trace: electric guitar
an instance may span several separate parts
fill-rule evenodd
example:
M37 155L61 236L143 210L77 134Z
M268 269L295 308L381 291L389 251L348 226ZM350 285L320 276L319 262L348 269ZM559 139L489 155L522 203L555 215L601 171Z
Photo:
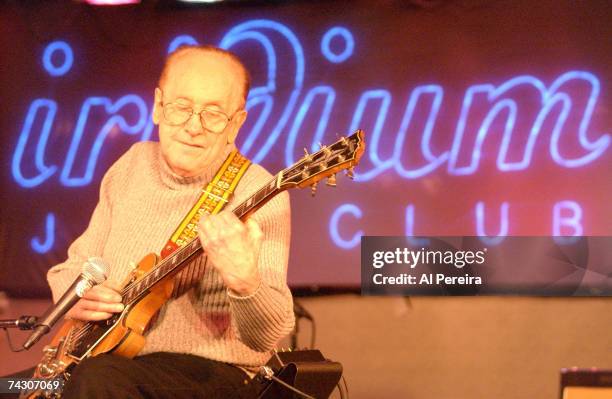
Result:
M145 344L145 332L151 320L170 297L173 289L173 278L183 268L204 251L197 237L163 258L154 253L146 255L128 277L121 291L122 301L125 307L123 311L106 320L95 322L87 322L71 320L66 320L49 345L43 349L43 358L37 366L33 377L43 379L59 379L68 380L73 367L86 358L105 353L110 353L130 358L136 356ZM234 214L243 221L276 195L287 189L311 186L314 195L317 183L324 178L328 178L327 185L336 186L335 174L344 169L352 179L352 168L357 165L365 149L364 132L358 129L353 135L343 138L328 146L323 146L316 152L306 155L293 165L281 171L267 184L233 210ZM22 394L23 398L59 398L62 394L39 390Z

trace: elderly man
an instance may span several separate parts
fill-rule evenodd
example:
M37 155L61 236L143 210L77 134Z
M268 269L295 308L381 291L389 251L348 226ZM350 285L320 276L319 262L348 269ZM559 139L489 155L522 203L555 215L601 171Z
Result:
M285 283L290 235L289 196L285 193L273 199L243 224L230 210L201 217L198 234L207 255L199 257L176 277L173 296L162 309L147 334L144 350L134 360L107 354L89 358L76 367L64 392L65 397L201 397L212 398L253 397L252 388L248 387L249 375L270 358L269 352L281 337L291 331L294 323L291 293ZM159 143L147 142L134 144L108 171L102 181L99 200L87 229L69 248L67 261L50 269L47 278L56 301L74 280L84 260L92 256L100 256L109 264L111 269L108 281L90 290L67 315L71 318L81 320L103 320L123 310L117 285L130 273L130 264L150 252L159 252L200 195L202 187L208 183L235 147L234 140L246 118L245 103L249 87L249 75L242 63L232 53L212 47L182 47L169 56L155 92L153 119L159 127ZM258 165L251 165L237 186L227 209L240 203L271 179L271 175Z

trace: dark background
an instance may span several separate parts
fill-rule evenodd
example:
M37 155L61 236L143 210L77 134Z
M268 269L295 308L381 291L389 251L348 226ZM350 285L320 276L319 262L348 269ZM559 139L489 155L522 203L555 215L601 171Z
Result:
M421 7L410 1L351 1L285 2L187 7L175 7L161 1L126 7L92 7L70 2L4 2L0 5L1 87L0 177L2 184L0 211L0 289L14 296L49 295L44 276L49 267L65 259L68 244L84 230L97 199L99 183L106 169L134 142L142 138L147 127L130 136L115 125L105 140L90 181L67 187L60 178L82 106L88 97L108 97L112 103L131 93L142 97L149 113L153 90L170 43L179 35L190 35L200 43L219 44L235 29L246 28L252 36L229 47L243 59L252 72L254 88L266 85L270 60L258 40L268 40L276 55L275 87L269 94L271 109L260 134L244 152L273 172L286 166L286 157L299 158L303 147L336 140L336 134L350 134L351 122L365 90L387 90L391 99L387 115L380 118L378 152L366 154L357 170L362 175L374 169L375 155L388 165L375 178L354 182L340 177L337 190L320 187L315 200L306 192L292 192L293 236L289 278L294 287L356 287L359 282L359 246L343 250L334 241L328 225L341 205L352 204L363 212L360 219L348 213L342 216L338 233L346 240L360 230L369 235L405 235L407 206L414 206L415 234L446 235L475 235L477 202L485 204L485 231L494 235L500 228L500 204L508 202L508 235L552 235L555 205L567 200L580 207L583 234L610 235L612 231L610 158L611 6L609 1L423 1ZM576 167L554 161L549 149L555 117L561 114L561 103L554 107L536 140L530 165L522 170L500 171L496 164L507 112L495 119L484 142L477 169L461 176L446 161L421 176L403 176L401 170L427 165L420 148L432 96L419 102L402 146L397 140L405 112L415 89L437 85L445 91L432 133L431 150L436 157L451 149L466 90L474 85L489 84L498 87L518 76L528 75L550 88L558 78L571 71L586 71L596 78L601 88L586 130L589 141L609 142L594 160ZM12 165L29 108L37 97L57 101L57 110L43 158L45 166L58 166L53 174L34 187L23 187L14 176ZM494 104L512 98L518 106L515 131L509 146L509 161L519 161L526 136L543 104L531 89L518 87L490 101L474 101L457 167L469 165L470 147L481 123ZM578 133L588 99L595 100L586 83L573 79L560 90L571 103L558 146L568 160L590 153L579 144ZM113 114L99 107L92 109L69 177L82 177L91 148L100 130ZM321 52L321 42L326 32L337 25L348 29L354 40L354 53L343 62L333 64ZM45 48L57 39L68 42L74 54L74 66L63 76L51 77L41 64ZM322 86L335 95L322 138L315 137L325 98L316 96L292 147L291 132L311 89ZM20 166L24 177L37 176L35 152L45 114L37 115ZM366 130L371 149L381 100L369 102L359 126ZM33 251L31 241L35 236L44 241L47 214L54 214L53 244L44 254ZM262 109L261 90L251 97L250 121L241 134L239 144L246 142ZM129 105L116 112L131 125L139 119L136 107ZM345 44L337 36L329 46L339 54ZM275 130L279 134L267 153L263 151L266 141ZM300 59L298 48L303 49L304 81L298 80ZM576 231L566 226L561 233L572 234ZM61 54L51 60L61 65ZM299 46L287 39L296 36Z

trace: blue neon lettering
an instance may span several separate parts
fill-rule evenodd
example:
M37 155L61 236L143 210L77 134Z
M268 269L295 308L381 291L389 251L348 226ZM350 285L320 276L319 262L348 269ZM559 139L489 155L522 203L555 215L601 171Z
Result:
M566 200L564 201L560 201L554 204L553 209L553 236L582 236L583 234L582 216L583 212L579 204L574 201Z
M84 186L91 182L99 154L107 135L117 126L121 131L131 135L139 134L142 131L146 124L148 113L147 107L143 100L138 96L134 95L127 95L122 97L114 103L108 98L102 97L89 97L83 104L66 158L64 166L61 172L60 179L65 186ZM71 174L76 156L86 125L91 109L95 107L103 107L106 112L111 116L102 127L98 133L89 154L86 165L86 169L82 177L72 177ZM138 111L138 117L135 124L130 124L123 116L119 114L122 108L130 104L135 106Z
M35 99L29 107L24 124L19 136L16 148L13 155L11 168L13 177L18 184L26 188L31 188L41 184L58 170L56 166L46 166L44 162L44 155L51 129L57 110L57 103L49 99ZM25 177L22 172L21 165L26 147L30 138L34 122L38 114L45 112L46 109L45 117L39 137L36 145L35 158L35 166L38 171L38 175L34 177Z
M169 54L176 50L179 47L183 45L197 45L199 44L196 39L189 35L178 35L171 41L169 45L167 50L167 54Z
M310 150L314 151L318 150L317 143L323 141L323 137L327 127L331 111L336 95L334 90L328 86L316 86L307 93L304 101L299 108L293 123L289 131L285 152L285 162L288 167L296 162L294 158L296 140L300 129L307 114L311 107L313 102L317 96L323 97L325 101L321 115L318 119L317 127L312 141Z
M600 88L599 80L591 73L583 71L570 71L557 78L548 91L556 94L550 98L550 103L554 103L558 98L562 98L564 102L564 117L558 119L553 130L550 146L550 152L552 157L558 164L567 168L573 168L582 166L593 161L602 155L603 153L610 145L611 138L609 134L602 135L594 141L590 141L588 134L588 130L592 117L593 112L599 96ZM572 97L567 93L557 93L562 87L572 81L577 82L587 82L591 89L579 124L578 137L580 145L584 150L591 151L579 158L567 159L561 155L559 148L559 142L562 132L562 128L566 126L567 115L573 107Z
M349 214L358 219L362 218L363 214L361 210L357 205L351 204L343 204L334 211L330 219L329 226L329 231L332 241L339 247L345 249L352 249L360 244L361 238L364 234L363 230L358 230L349 240L342 237L339 231L340 219L347 214Z
M73 51L69 44L64 41L53 41L44 50L42 59L45 70L52 76L62 76L70 70L73 64L74 58ZM63 62L56 66L52 60L54 53L61 52L63 56Z
M369 134L368 147L367 145L368 158L375 167L368 171L364 172L365 164L361 164L359 171L355 173L355 181L365 181L371 179L386 169L392 166L393 159L383 160L379 157L379 150L380 140L382 136L382 130L392 98L391 93L384 89L366 90L361 96L356 107L350 126L349 131L353 131L359 128L365 129L363 117L367 108L369 103L373 100L380 100L380 104L375 123L372 129L368 130ZM373 110L367 113L373 115Z
M450 174L463 175L474 173L477 169L481 155L482 144L492 123L502 112L506 111L506 123L497 160L497 166L500 171L521 170L525 169L530 165L534 149L536 138L540 135L543 124L557 103L562 103L562 110L557 118L553 129L549 148L551 156L556 163L567 168L582 166L600 157L610 144L610 134L604 134L594 141L589 140L587 131L599 93L599 81L592 73L581 71L570 71L558 77L548 89L539 79L526 75L513 78L496 88L489 84L473 86L467 89L452 146L448 169ZM502 97L512 90L522 86L534 88L540 97L542 106L531 128L521 160L513 163L507 161L510 144L519 112L517 101ZM587 83L590 89L578 131L579 145L589 153L573 159L564 158L560 153L559 142L562 130L566 123L573 105L571 96L559 90L570 81L577 83ZM471 154L470 164L466 166L457 166L462 145L465 144L464 134L472 103L478 94L486 94L488 101L494 103L481 124Z
M325 33L321 41L321 53L331 62L336 63L340 63L346 60L353 54L354 48L354 40L350 31L343 27L333 27ZM341 37L344 41L344 48L341 52L337 53L331 49L331 41L336 37Z
M476 205L476 229L477 235L482 242L488 245L494 246L502 242L509 232L509 202L502 202L500 209L500 226L499 231L495 236L487 235L485 227L485 206L484 202L480 201Z
M527 75L514 76L498 85L487 83L466 87L450 147L446 149L433 147L434 135L442 135L436 123L444 101L444 88L436 84L417 85L413 87L397 132L383 134L393 99L392 92L381 88L362 91L350 119L349 132L370 123L367 152L355 176L357 181L365 182L391 170L404 179L417 179L432 173L446 163L449 175L469 175L479 171L484 142L502 125L495 167L502 172L527 170L531 164L537 140L546 137L543 126L552 126L548 151L553 162L564 168L582 167L601 158L610 147L611 135L606 132L588 132L601 89L599 79L588 71L572 70L560 75L548 86L535 76ZM310 147L314 150L317 142L322 142L339 94L334 87L327 85L304 87L306 64L303 47L294 32L287 26L273 20L255 19L231 27L220 42L220 47L239 51L242 44L254 42L260 46L267 73L262 83L251 90L246 106L250 114L248 129L244 129L242 151L256 162L264 160L275 145L284 151L284 161L289 166L305 140L300 137L307 117L316 127ZM63 186L83 186L91 183L101 150L108 134L118 132L139 136L138 140L150 140L155 128L150 116L151 107L137 94L127 94L114 101L106 97L92 96L83 100L58 179ZM53 132L58 105L54 99L34 98L28 108L12 157L11 170L14 179L21 187L34 188L51 178L59 168L45 163L49 137ZM340 63L352 56L355 45L352 33L344 27L333 27L321 39L321 52L331 63ZM55 41L48 44L42 55L43 68L53 77L63 76L73 67L74 53L67 42ZM573 201L560 201L553 210L553 233L560 234L570 229L575 233L582 233L581 217L582 209ZM534 120L526 120L525 101L516 93L527 89L539 101ZM169 52L181 45L198 43L193 36L179 35L172 39L168 47ZM503 203L500 210L500 237L508 233L508 203ZM478 234L484 236L484 203L477 203L476 218ZM109 115L102 127L89 126L91 117L101 109ZM406 231L414 229L414 207L411 203L406 209ZM347 212L361 219L361 211L355 205L347 204L342 213L335 212L338 218ZM290 73L279 74L280 62L296 66ZM88 141L82 139L86 134L94 137L90 150L80 148ZM421 129L417 125L414 115L424 115L426 121ZM353 245L355 239L343 240L338 234L334 237L344 245ZM82 173L75 172L76 165L85 165ZM318 104L322 104L322 112L313 115ZM407 148L415 148L418 153L409 155ZM55 223L54 215L47 225Z
M414 237L415 211L414 204L408 204L405 211L405 234L406 238L410 245L415 246L427 246L430 244L430 240L426 238L422 238Z
M356 177L357 181L368 181L393 168L401 178L414 179L428 175L448 160L448 173L452 175L467 175L477 172L482 156L482 145L495 121L503 117L505 122L496 164L499 171L516 171L526 169L531 163L536 141L546 120L555 117L549 148L551 158L562 167L571 168L583 166L601 157L610 145L610 133L601 133L595 139L588 131L600 90L599 81L592 73L581 71L570 71L559 76L548 89L538 78L526 75L515 77L496 87L490 83L471 86L466 89L450 151L434 151L431 146L434 129L443 101L444 88L434 84L416 86L412 91L394 141L384 141L393 146L384 151L392 156L382 157L383 130L392 100L391 92L383 89L366 90L361 94L350 122L349 131L366 122L364 116L374 100L379 103L365 161ZM293 161L296 147L300 147L298 135L308 112L319 97L325 101L323 110L316 120L316 130L313 145L322 138L335 104L336 92L332 86L316 86L308 90L299 107L297 101L304 84L305 64L303 49L294 33L285 25L269 20L251 20L230 29L220 42L221 47L230 48L248 40L257 42L263 49L267 67L267 74L264 84L253 88L246 104L252 116L251 130L243 133L245 138L241 150L246 153L254 152L253 161L261 162L280 138L283 130L289 125L283 156L287 165ZM12 172L17 183L25 187L35 187L52 175L55 169L44 165L43 154L58 105L51 99L35 99L30 106L13 157ZM92 106L110 107L110 100L99 97L86 97L77 119L77 123L60 177L60 183L71 186L89 184L103 140L115 122L128 134L140 134L140 140L151 139L155 125L145 117L147 108L143 100L135 94L128 94L117 101L129 101L138 107L137 122L130 126L123 117L113 116L100 131L88 158L85 173L79 177L71 177L71 171ZM511 152L517 149L516 121L522 114L519 101L512 98L513 92L524 87L536 93L542 105L524 142L522 154L518 159L510 159ZM294 57L293 89L284 102L277 91L278 45L289 46ZM39 174L33 177L25 177L20 167L26 143L30 140L32 125L37 114L45 110L47 114L38 139L35 161ZM584 154L569 156L562 153L561 144L567 144L572 125L577 120L577 144ZM483 104L490 106L480 123L480 127L474 131L467 126L474 124L474 103ZM406 164L406 149L408 140L419 144L420 156L411 160L411 167ZM192 36L180 35L173 39L169 49L184 43L197 42ZM414 131L414 117L416 113L427 116L422 131ZM259 140L263 144L255 149L256 141L265 129L271 133ZM280 115L280 119L272 120L273 115ZM423 109L425 102L430 103L427 109Z
M53 246L55 239L55 215L52 213L48 213L46 217L45 224L45 233L44 240L42 240L37 237L32 238L30 243L33 250L40 254L48 253Z
M262 95L267 96L276 91L276 81L277 59L276 54L270 40L258 30L269 30L280 35L290 45L296 66L294 76L294 87L289 97L278 121L272 129L264 144L255 155L251 156L253 162L258 163L263 160L278 139L283 129L287 124L294 108L303 85L305 70L305 62L303 49L298 39L292 31L284 25L270 20L253 20L238 25L230 30L223 38L219 44L221 48L228 49L245 40L254 40L260 43L265 49L268 67L267 83L265 88L257 88L249 94L250 98ZM247 155L260 131L252 131L247 137L241 149ZM268 115L275 115L280 112L269 112ZM261 122L260 126L265 125Z
M394 147L394 160L393 165L397 173L402 177L409 179L415 179L430 173L448 159L448 153L444 152L437 156L434 156L430 148L430 143L434 125L442 102L443 90L439 85L424 85L414 89L411 95L403 118L400 127ZM434 98L432 105L430 109L420 143L421 153L428 163L415 169L409 170L404 168L401 162L402 153L407 133L412 121L415 111L420 99L423 94L432 94Z

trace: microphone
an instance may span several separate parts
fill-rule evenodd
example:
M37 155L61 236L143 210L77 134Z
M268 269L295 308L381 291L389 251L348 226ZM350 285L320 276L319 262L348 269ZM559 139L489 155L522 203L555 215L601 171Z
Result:
M28 340L24 343L23 348L28 349L34 345L44 335L48 333L53 326L64 314L68 312L85 293L95 285L102 283L106 280L109 272L109 267L101 258L95 257L91 257L83 264L82 271L80 275L57 302L49 308L45 314L41 316Z

